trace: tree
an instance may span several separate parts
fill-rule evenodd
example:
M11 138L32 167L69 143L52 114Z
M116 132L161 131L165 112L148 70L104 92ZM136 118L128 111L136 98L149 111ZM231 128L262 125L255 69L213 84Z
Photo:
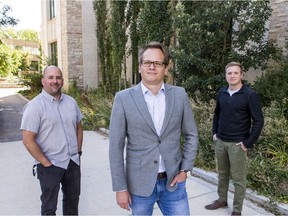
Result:
M24 52L23 54L23 52L19 54L21 54L21 65L19 65L18 69L22 71L28 71L30 68L31 62L29 58L29 54ZM17 75L16 73L15 75Z
M98 48L100 64L100 71L102 79L102 83L105 90L112 92L118 91L123 88L127 88L126 81L126 57L132 54L132 70L134 74L132 83L134 83L140 80L138 69L138 46L151 41L159 41L169 46L171 37L171 19L167 9L169 2L163 1L156 1L152 2L148 1L108 1L94 0L94 6L97 22L97 30ZM128 38L129 36L130 38L132 46L128 49L126 49ZM124 75L124 80L121 76L122 72ZM110 11L108 13L108 7Z
M2 76L6 76L10 73L16 75L18 75L18 70L25 71L29 70L30 68L31 62L29 57L29 53L23 49L19 46L12 47L10 46L6 46L5 44L1 44L1 60L2 66L0 69L0 75ZM38 32L31 30L17 30L10 28L6 28L4 29L0 29L0 38L5 39L12 39L30 41L34 42L39 43L39 39ZM38 66L39 65L36 65L36 71Z
M113 69L112 70L113 74L112 75L112 92L118 91L126 87L126 47L127 41L126 30L128 26L126 16L125 10L127 6L127 1L111 1L111 15L110 24L111 40L111 45L112 51L111 49L112 65ZM124 79L121 78L122 71L124 74Z
M278 104L286 119L288 120L288 82L285 81L288 80L288 53L283 53L282 60L278 66L270 69L260 76L256 80L253 84L253 88L255 89L259 96L260 101L262 106L267 107L274 103ZM285 48L288 49L288 41L287 39Z
M39 33L36 31L28 29L18 30L11 28L7 28L3 29L0 29L0 38L14 39L21 40L30 41L39 43Z
M19 21L19 20L13 17L8 16L9 11L12 11L12 8L8 5L4 5L1 11L0 12L0 27L6 27L10 25L12 26L16 25Z
M271 9L268 1L185 1L179 1L174 11L171 11L176 32L177 43L172 49L172 54L174 58L176 66L173 72L177 85L184 86L192 96L199 95L205 100L209 101L210 99L215 97L217 91L224 83L224 69L226 64L230 61L237 61L241 62L246 70L250 68L259 68L264 69L268 59L276 57L277 49L275 45L264 37L267 30L266 24L271 14Z
M21 51L14 49L12 49L4 44L0 44L0 75L1 77L5 77L10 73L15 75L18 73L18 69L22 62L22 56Z
M109 57L109 39L107 31L108 27L107 20L107 13L106 2L101 0L95 0L94 3L94 11L96 16L96 20L97 26L96 31L98 46L99 65L99 69L101 76L101 84L104 90L104 91L109 92L110 87L109 68L111 64L109 64L110 61L108 55Z
M170 44L170 40L172 36L172 21L168 9L169 1L144 1L144 5L138 16L138 25L139 41L140 45L142 45L154 41L160 42L167 46L171 45Z
M9 55L8 57L7 52L10 52L10 50L6 45L2 44L0 44L0 77L4 77L8 75L9 71L8 66L9 68Z
M245 70L252 68L264 70L269 59L277 60L277 46L264 37L267 30L266 25L272 11L268 1L238 1L234 0L228 1L179 1L175 0L165 1L110 1L94 0L94 7L97 18L97 33L100 68L103 86L110 91L113 86L113 82L121 80L119 70L125 73L124 52L128 55L132 55L132 69L134 73L135 81L139 81L137 53L139 46L151 41L160 41L170 48L173 60L172 75L176 84L184 87L194 98L198 97L207 101L215 97L216 93L220 86L225 85L224 68L229 61L238 61L242 63ZM126 35L127 31L131 42L131 47L125 51L124 45L127 41ZM112 10L108 14L108 8Z
M127 14L127 22L130 24L129 29L129 35L131 42L131 46L128 48L127 55L131 55L132 59L132 73L133 75L132 79L132 83L138 83L141 79L140 75L138 71L138 64L139 66L138 59L138 47L140 39L140 37L138 33L137 24L137 18L140 11L143 6L143 2L141 1L130 1L128 5Z

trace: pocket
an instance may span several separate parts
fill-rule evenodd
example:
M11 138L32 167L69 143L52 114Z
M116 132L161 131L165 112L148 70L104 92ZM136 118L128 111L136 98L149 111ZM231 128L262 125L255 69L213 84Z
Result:
M218 145L219 147L219 139L214 140L216 141L213 140L214 145L214 149L215 151Z
M237 150L238 150L238 152L242 154L246 154L247 152L248 151L244 151L241 146L241 141L240 143L236 143L235 145Z
M183 187L184 186L185 187L186 182L186 178L184 181L178 182L178 187Z
M178 184L180 184L184 183L184 185L187 179L187 176L186 179L182 181L179 181Z
M37 174L41 174L41 173L43 174L44 172L48 174L50 173L52 174L59 173L64 171L66 170L62 168L54 165L53 164L50 166L46 167L41 164L37 164Z

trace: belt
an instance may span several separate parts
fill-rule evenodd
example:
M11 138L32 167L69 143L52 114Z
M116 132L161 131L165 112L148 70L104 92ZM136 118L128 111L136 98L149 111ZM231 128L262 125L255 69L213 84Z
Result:
M167 177L167 173L165 172L160 172L162 173L158 173L157 179L161 179L159 180L166 178Z

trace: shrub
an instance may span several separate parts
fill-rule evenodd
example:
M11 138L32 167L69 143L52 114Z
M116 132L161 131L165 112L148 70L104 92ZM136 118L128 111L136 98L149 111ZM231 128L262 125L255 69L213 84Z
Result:
M94 92L86 93L87 94L82 94L81 97L85 103L85 105L81 110L84 116L83 123L85 131L86 130L93 130L98 129L102 127L105 128L109 128L110 120L110 116L113 102L112 95L107 95L104 97L101 91L95 90ZM101 95L103 96L98 96Z
M214 144L212 140L212 123L215 104L215 101L211 100L210 103L192 103L193 108L193 112L196 124L198 130L199 140L198 153L196 158L195 165L204 169L209 170L215 170L216 167L214 159Z
M253 87L257 93L258 93L261 104L266 107L270 105L273 101L277 101L278 102L280 107L287 111L288 111L287 107L288 85L288 62L284 64L284 65L277 69L271 70L268 71L257 79L254 83ZM286 98L286 101L282 99Z
M272 101L270 107L265 107L263 110L265 118L265 124L258 142L254 149L253 154L249 159L248 164L248 186L265 195L269 195L273 201L280 201L288 203L288 120L284 116L278 102Z
M267 158L263 157L260 151L254 158L248 157L247 169L248 167L247 180L248 180L247 187L251 188L261 194L269 197L272 202L281 202L288 203L288 172L287 167L280 166Z
M104 89L98 88L100 89L93 90L86 92L78 89L76 83L68 90L67 94L68 94L75 98L79 106L84 117L82 121L84 131L85 130L94 130L98 129L102 127L105 128L109 128L110 120L110 116L112 108L113 100L113 94L105 93Z
M274 101L270 107L266 107L263 109L265 118L265 124L261 134L260 141L261 145L259 145L259 149L265 156L265 158L269 158L271 160L276 164L280 166L286 166L288 169L288 119L284 117L284 114L279 106L278 102Z
M42 85L41 81L42 75L41 73L25 71L24 73L23 71L20 80L21 84L28 89L20 91L20 93L27 97L29 99L31 99L40 93L42 89Z

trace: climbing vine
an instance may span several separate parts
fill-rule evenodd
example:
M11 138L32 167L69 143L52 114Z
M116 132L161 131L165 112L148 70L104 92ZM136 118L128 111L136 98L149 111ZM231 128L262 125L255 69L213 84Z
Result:
M96 19L97 24L96 33L98 47L99 67L99 71L101 75L101 84L105 91L108 91L109 85L109 80L108 76L109 76L106 66L106 60L108 51L108 47L105 45L108 43L107 36L107 20L106 13L107 15L106 1L96 0L94 2L94 8Z
M139 82L141 78L139 73L138 72L138 49L140 37L138 32L139 32L137 28L137 18L140 11L143 6L143 2L141 1L130 1L127 12L128 14L127 18L130 25L129 34L131 42L131 46L128 49L128 55L131 55L132 63L132 83L137 83Z
M243 63L245 69L254 68L264 68L270 58L277 59L277 48L272 42L264 39L266 29L265 25L271 14L271 8L268 1L191 1L179 1L175 0L165 1L124 0L120 1L113 0L105 1L95 0L95 12L97 19L97 34L102 83L106 90L113 93L127 87L126 82L128 78L132 85L138 83L140 79L138 71L138 60L137 55L139 46L151 41L158 41L169 47L173 58L173 67L172 71L173 83L185 87L192 97L198 93L202 100L208 101L215 97L216 92L223 83L223 70L228 61L239 61ZM126 65L127 58L133 59L128 61L130 65ZM127 76L127 71L133 76Z
M120 91L123 87L126 88L126 54L125 56L126 50L127 39L126 32L127 26L125 14L125 9L128 1L111 1L111 13L109 25L110 30L111 34L111 47L112 73L112 84L111 88L112 92ZM122 73L124 74L124 79L120 78Z
M160 42L169 47L172 34L172 21L169 13L168 8L169 1L144 1L144 5L138 16L138 27L139 31L140 45L146 44L151 41L156 41Z
M97 21L97 32L98 48L100 64L101 83L105 90L105 91L115 93L115 92L127 87L127 68L126 61L128 57L131 57L132 63L130 70L132 70L132 77L131 84L137 84L140 80L138 69L138 47L149 41L157 41L162 42L166 45L169 46L172 33L171 26L171 19L167 9L169 2L167 1L130 1L126 0L120 1L113 1L94 0L94 9ZM131 44L127 49L128 37Z

